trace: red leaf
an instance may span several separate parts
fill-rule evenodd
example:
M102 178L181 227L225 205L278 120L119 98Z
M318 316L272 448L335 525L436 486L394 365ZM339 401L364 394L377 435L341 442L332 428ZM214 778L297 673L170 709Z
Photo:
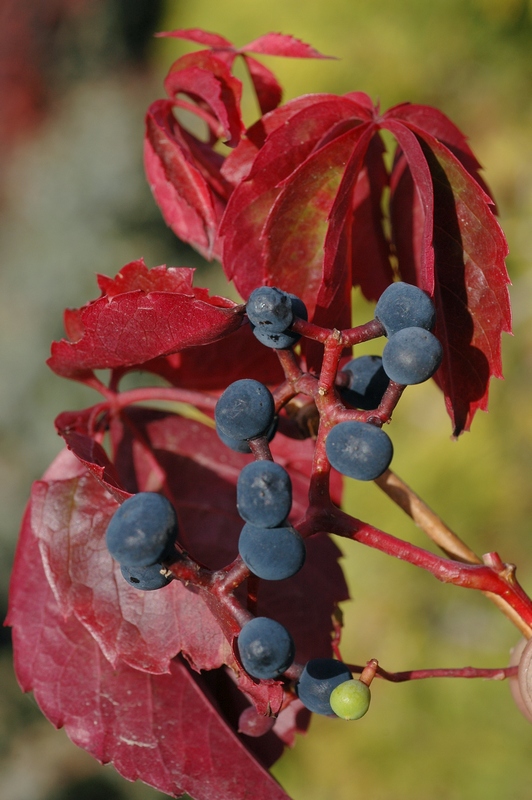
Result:
M81 308L78 313L79 325L83 326L84 334L74 342L63 340L52 345L52 354L47 364L57 373L65 377L75 377L87 370L106 368L130 367L185 348L213 342L236 330L241 324L243 308L224 298L209 297L205 290L187 288L181 292L166 291L167 281L164 277L162 290L154 289L161 284L154 278L149 284L154 290L135 289L119 294L114 293L117 279L110 284L113 293L109 297L105 295ZM143 262L134 262L140 280L148 279L148 271ZM127 281L131 281L131 264L124 268L128 276ZM181 269L176 280L184 276ZM159 272L161 280L165 273Z
M491 197L490 191L479 173L481 166L467 143L467 139L456 125L438 109L430 106L404 103L387 110L385 118L392 118L405 121L411 129L430 134L447 147L458 159L484 190ZM495 211L495 205L492 198L493 205Z
M447 408L453 422L455 436L469 428L477 409L487 410L490 376L502 378L501 347L501 332L511 332L511 314L507 287L509 282L504 260L509 251L504 235L493 213L490 199L460 164L457 159L435 140L423 135L434 156L429 162L435 183L435 240L437 287L436 301L438 313L435 333L444 345L445 358L437 376L446 397Z
M433 245L435 258L432 281L420 268L416 242L419 238L419 230L423 225L425 238L433 224L427 221L426 204L418 202L413 192L410 173L404 171L404 162L397 161L392 186L393 223L400 235L395 241L402 276L430 292L432 283L437 313L436 334L444 347L444 360L436 377L444 392L455 435L469 429L476 410L487 408L490 376L502 377L500 342L502 331L511 331L511 319L507 287L509 281L504 262L508 251L504 236L494 215L491 199L482 189L475 172L471 176L460 161L445 146L427 132L415 128L411 136L416 135L431 177L434 195Z
M376 301L393 279L393 273L390 261L390 247L383 230L382 198L388 183L388 175L383 160L384 146L379 136L374 136L369 144L363 167L358 176L354 191L353 204L353 221L351 229L352 281L354 286L360 286L365 297L370 300Z
M282 96L282 90L274 74L266 67L255 59L245 54L251 52L267 55L277 55L302 58L333 58L321 54L312 47L289 35L275 34L268 34L257 39L241 48L236 48L233 44L223 37L200 29L178 29L178 30L157 34L161 36L180 38L209 46L215 51L216 57L225 63L227 67L231 68L235 56L239 54L243 57L256 93L261 113L264 114L278 107ZM233 137L232 144L237 142Z
M187 268L168 268L164 265L158 266L148 269L143 259L139 259L124 266L114 278L98 274L97 279L102 295L106 295L109 299L126 292L141 290L147 293L151 291L164 291L187 294L191 295L201 290L193 288L193 278L194 270ZM203 290L206 294L208 290Z
M238 667L216 621L212 630L200 597L175 582L156 593L138 593L122 580L104 545L103 537L109 516L117 505L89 475L79 473L79 466L66 454L62 454L45 479L33 487L31 525L27 521L22 534L12 586L10 624L19 625L20 603L29 613L27 575L35 575L35 554L41 551L59 615L47 613L46 644L38 643L34 662L27 664L22 635L15 637L21 682L26 689L34 687L45 712L57 725L64 721L69 707L65 695L68 691L64 670L48 670L46 680L53 683L53 709L46 705L33 678L34 664L48 663L48 646L59 649L70 666L73 654L64 644L65 634L70 642L80 634L81 626L94 637L113 664L115 672L129 685L130 677L135 686L157 686L157 678L140 678L135 670L124 667L124 663L155 672L168 668L168 654L180 648L176 634L182 635L183 652L196 668L211 669L225 659L238 672ZM212 430L193 422L141 409L131 410L137 431L143 430L161 464L168 472L180 523L197 503L198 517L185 533L197 540L208 537L217 551L211 526L221 518L237 517L233 485L242 464L250 459L226 450ZM280 602L272 583L259 592L260 613L278 614L293 630L301 658L330 654L330 619L337 602L347 597L343 576L337 564L338 550L327 538L310 540L307 564L301 573L282 587ZM293 441L290 447L282 436L277 446L277 460L291 471L294 488L294 514L300 514L305 508L313 443ZM94 689L94 698L87 700L87 672L80 670L84 717L78 721L74 740L92 752L93 703L100 703L98 692L113 698L106 680ZM280 686L254 683L242 672L237 678L239 686L264 713L268 708L279 709L282 692ZM91 646L92 661L84 654L92 675L109 673L97 649ZM279 736L290 742L295 727L302 727L294 713L280 725ZM272 748L265 739L255 748L271 761L279 755L278 746ZM182 468L163 451L170 445L175 452L187 452ZM137 453L136 464L141 481L147 477ZM155 782L143 767L138 775L148 782ZM220 527L220 540L228 538L227 523L224 532ZM209 478L204 475L208 463L214 467ZM209 487L208 503L203 488L206 480ZM190 492L191 487L201 487L201 494ZM237 519L236 536L243 522ZM81 695L76 685L73 695ZM300 598L299 612L294 606Z
M334 58L320 53L311 46L292 36L278 33L273 33L262 35L248 44L240 48L236 48L231 42L220 35L196 28L190 29L178 29L168 32L162 32L155 35L162 37L174 37L206 45L216 50L228 50L240 53L251 52L267 55L278 55L287 57L308 58Z
M232 48L233 46L230 41L218 34L213 33L197 28L179 29L167 32L160 32L154 35L161 37L178 38L206 45L213 48Z
M321 307L329 308L338 284L344 287L346 283L330 269L326 270L326 240L329 229L329 219L348 159L360 137L363 126L357 126L331 141L309 156L283 183L276 199L268 213L261 235L267 246L265 269L273 283L301 297L307 305L309 318L313 318L319 297ZM336 314L336 327L350 327L349 309L346 314Z
M395 154L390 183L390 216L393 245L397 256L400 275L403 280L417 285L420 280L419 273L419 266L421 259L421 247L425 222L423 207L419 195L416 190L407 162L399 147Z
M296 228L285 219L284 214L303 215L304 223L313 210L322 228L329 206L332 188L320 194L319 185L327 187L327 171L334 154L340 162L345 148L349 150L344 138L324 144L323 139L338 122L353 118L353 124L368 112L354 101L327 95L316 95L313 102L286 119L283 125L272 130L257 155L247 179L237 186L230 199L220 229L223 240L223 262L226 273L244 298L257 286L270 283L300 295L308 307L312 318L320 285L321 264L301 269L303 259L302 248L308 249L314 242L314 259L318 258L315 231L311 230L312 237L306 242L307 229L298 219ZM295 189L305 190L307 199L312 193L313 174L315 191L313 203L308 211ZM284 242L295 236L297 246L296 251L290 251L288 265L284 261ZM339 178L335 168L330 179L333 183ZM321 217L319 213L319 202L326 199ZM280 221L279 228L273 226L275 222Z
M238 553L238 539L243 523L236 510L236 482L241 469L252 457L233 452L223 445L212 428L177 416L143 409L130 409L127 413L139 435L149 442L167 477L167 488L178 513L181 533L180 540L194 557L211 568L219 568L231 563ZM348 597L346 584L338 562L340 552L328 537L308 539L306 564L296 576L283 582L261 582L259 590L259 612L283 621L294 637L300 659L306 661L312 653L330 656L331 616L337 604ZM314 447L310 440L296 441L277 432L270 445L275 460L287 469L292 479L293 503L290 519L296 524L306 511L308 503L308 486ZM134 459L139 482L135 490L143 490L144 482L151 481L151 463L144 452L132 450L132 442L125 437L117 457L120 464ZM336 475L331 491L334 502L341 503L341 482Z
M244 60L250 76L257 98L261 112L263 115L277 108L282 98L282 88L271 71L255 59L248 56L244 56Z
M74 743L87 750L102 763L112 762L117 770L128 780L140 779L165 793L176 796L186 791L198 800L233 800L237 796L269 800L288 800L288 796L260 765L227 724L203 687L201 679L192 675L181 661L172 661L168 675L150 675L120 663L113 667L103 656L96 642L73 615L63 616L47 581L27 516L22 529L13 572L8 623L12 625L17 679L25 691L33 690L36 699L45 714L56 727L64 727Z
M285 378L275 353L258 342L249 325L245 325L223 339L208 345L188 348L175 354L144 363L143 369L163 377L173 385L196 390L209 391L226 388L228 384L242 378L251 378L267 384L278 384Z
M125 491L117 471L100 442L102 438L106 423L105 418L106 406L104 402L83 410L84 411L63 412L56 418L55 423L58 434L62 436L68 448L100 484L120 504L131 495ZM76 477L67 472L58 477Z
M383 127L391 132L395 136L408 163L423 211L423 229L419 231L418 242L420 257L418 268L418 277L417 284L432 296L434 292L434 249L433 245L434 227L434 193L431 173L421 146L418 140L412 131L400 122L390 119L385 122Z
M338 184L337 190L330 199L333 203L325 216L323 205L317 207L316 212L321 217L320 224L325 235L322 252L317 254L316 267L321 267L321 279L316 304L315 322L325 327L336 328L348 328L351 324L351 288L354 283L353 267L352 262L354 256L352 239L354 206L357 200L356 189L366 153L375 131L375 126L371 123L364 123L352 129L333 141L346 143L345 160L341 154L337 178ZM321 367L322 348L314 342L305 342L305 354L308 362L316 371ZM365 268L369 266L366 260Z
M218 225L225 207L224 186L219 171L222 161L221 157L182 129L173 114L174 103L160 99L151 105L146 116L146 132L144 146L144 162L146 174L151 190L167 224L181 240L191 243L202 255L209 259L213 256Z
M230 648L214 619L199 596L190 592L177 581L156 592L138 592L122 578L119 567L110 556L105 545L105 529L118 504L88 475L69 479L37 482L32 489L31 530L40 548L47 576L62 615L74 614L95 639L106 657L115 667L120 660L137 669L155 673L168 672L171 659L181 650L198 668L210 669L221 666L227 660L234 664Z
M330 95L307 95L293 100L265 115L247 130L245 136L234 150L229 153L221 169L223 176L235 187L248 176L256 156L265 143L267 137L277 129L287 124L289 120L301 111L310 107L314 107L321 97L324 101L335 97Z
M66 443L68 447L85 466L92 475L114 498L117 502L121 502L131 495L121 487L115 467L110 461L103 447L90 436L68 429L68 420L69 412L65 412L56 419L56 426Z
M207 108L214 117L210 118L202 115L217 138L224 138L230 147L236 146L244 130L240 109L242 87L241 82L232 75L229 67L222 58L218 58L209 51L199 51L182 56L172 65L164 82L166 93L176 101L179 94L187 94L199 107L197 113L203 108Z
M307 58L330 59L335 57L323 55L311 46L292 36L278 33L270 33L261 36L239 49L240 52L251 52L266 55L276 55L288 57L303 58Z

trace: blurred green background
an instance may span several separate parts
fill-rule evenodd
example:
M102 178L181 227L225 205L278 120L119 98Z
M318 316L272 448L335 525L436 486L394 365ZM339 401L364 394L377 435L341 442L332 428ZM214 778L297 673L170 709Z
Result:
M407 100L439 106L468 136L498 202L501 222L509 240L515 337L504 337L505 380L492 383L490 414L478 414L471 433L454 442L439 392L432 384L407 390L389 431L395 445L394 469L479 553L497 550L505 560L517 563L521 582L532 591L531 509L532 425L529 411L532 388L532 289L530 220L532 207L532 7L530 0L343 0L195 1L89 0L5 0L0 12L1 109L0 248L1 357L0 412L0 606L6 611L8 579L20 517L31 486L61 447L52 425L56 413L95 402L90 391L52 376L45 365L51 340L62 336L62 310L96 296L95 272L113 275L126 262L143 255L149 267L162 263L198 266L198 283L224 290L219 268L205 265L167 230L150 195L142 170L143 114L149 102L163 95L161 82L169 63L191 47L175 40L152 40L152 31L201 26L242 44L270 30L291 33L340 60L312 61L266 58L286 89L285 100L306 92L363 90L386 107ZM345 800L365 796L375 800L501 800L529 800L532 775L532 729L514 707L506 683L446 679L397 685L377 683L370 713L358 724L315 718L308 734L274 767L274 773L294 800ZM343 658L359 663L376 656L387 670L452 666L504 666L519 635L483 596L440 584L429 575L366 548L341 543L353 600L344 606ZM74 746L43 719L32 698L21 695L12 673L8 631L3 631L0 658L0 794L6 800L148 800L162 795L141 785L127 783ZM424 537L374 485L350 485L346 502L352 514L424 546ZM369 319L372 310L358 297L357 319Z

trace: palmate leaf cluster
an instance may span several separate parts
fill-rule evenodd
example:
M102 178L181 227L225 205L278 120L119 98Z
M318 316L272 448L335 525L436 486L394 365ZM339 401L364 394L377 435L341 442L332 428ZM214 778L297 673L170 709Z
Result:
M299 701L287 703L283 681L253 681L243 670L234 649L234 632L214 599L176 580L159 592L140 594L124 582L105 547L104 534L110 517L123 499L138 491L162 491L175 505L186 551L209 570L220 569L234 560L241 521L236 511L235 486L240 470L252 457L228 451L211 426L216 395L231 382L246 376L274 386L284 378L276 355L258 344L245 321L245 306L193 286L192 269L147 266L140 259L123 267L114 279L99 275L100 297L64 315L67 338L53 344L49 367L60 375L99 389L104 401L84 411L62 413L55 423L67 446L32 491L21 534L12 581L9 622L13 627L17 676L24 690L32 690L46 716L102 762L111 761L127 779L139 778L171 795L186 791L200 800L287 797L265 770L309 723ZM217 258L244 301L256 286L274 285L302 297L312 322L328 329L351 326L351 288L359 285L367 298L374 301L396 277L419 286L433 298L444 359L437 376L456 436L469 428L477 410L487 408L490 377L501 377L500 336L510 329L504 237L494 215L494 204L478 172L479 165L459 129L435 108L404 104L383 112L363 93L305 95L281 106L281 89L274 75L254 56L263 54L322 59L314 49L291 37L270 33L239 49L220 36L196 29L169 33L207 47L176 60L165 81L166 98L152 103L146 116L145 161L147 178L165 219L174 232L208 258ZM336 546L324 535L308 539L306 568L289 580L260 585L260 611L285 624L294 637L298 660L331 655L331 617L347 593ZM120 401L119 382L127 372L140 369L161 377L206 416L202 419L133 406L139 395ZM293 486L292 521L304 516L313 461L313 439L297 437L288 423L272 440L272 456L288 470ZM242 86L232 72L237 57L245 61L261 112L260 120L245 130L240 108ZM310 373L320 370L322 347L304 339L300 356ZM180 122L179 109L192 111L206 131L200 136ZM246 736L268 713L279 719L262 737ZM397 145L389 171L381 131L392 133ZM334 503L341 504L341 480L335 475L330 491ZM110 370L109 384L104 386L95 371Z

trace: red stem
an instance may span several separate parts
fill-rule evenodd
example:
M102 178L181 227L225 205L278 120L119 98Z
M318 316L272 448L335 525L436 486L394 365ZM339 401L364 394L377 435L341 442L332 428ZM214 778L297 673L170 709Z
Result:
M331 330L306 321L300 318L296 318L291 326L291 330L305 337L319 342L324 343L331 334Z
M131 390L119 393L114 396L112 400L112 405L114 408L121 409L129 405L141 402L150 401L165 401L185 403L209 411L213 411L216 405L218 398L212 395L209 395L202 392L173 387L145 387Z
M274 460L269 447L268 439L264 436L254 439L248 441L249 447L256 460L267 460L272 461Z
M464 563L441 557L421 548L397 538L342 512L331 504L329 508L320 506L311 508L303 522L297 526L301 535L307 536L320 531L332 533L352 539L399 559L408 562L429 572L442 582L495 594L503 598L519 615L528 625L532 624L532 602L515 578L515 567L500 562L501 570L490 566Z
M476 668L472 667L452 668L428 669L413 670L398 672L389 672L378 666L376 670L376 675L388 681L396 683L429 678L481 678L495 680L502 680L517 675L518 666L513 666L501 668ZM350 670L355 673L362 673L366 668L358 665L347 665Z
M375 338L379 338L385 335L385 330L382 324L376 319L369 321L369 322L351 329L342 330L342 339L345 346L352 346Z

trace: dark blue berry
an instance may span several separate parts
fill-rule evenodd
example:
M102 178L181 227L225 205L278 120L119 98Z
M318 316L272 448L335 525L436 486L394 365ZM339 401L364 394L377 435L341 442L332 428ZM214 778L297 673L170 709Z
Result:
M252 379L241 379L229 385L219 398L215 408L215 420L217 429L225 436L233 440L246 440L259 437L267 431L274 421L275 411L274 401L270 391L264 384Z
M161 571L163 569L162 565L158 563L147 567L142 567L138 568L125 566L121 566L121 571L123 576L128 583L135 588L144 591L150 591L159 589L167 585L173 580L165 576Z
M278 331L274 331L266 326L255 325L250 317L253 332L257 339L263 344L274 349L288 349L297 343L301 337L296 333L289 330L289 326ZM288 297L291 303L291 308L293 316L308 320L308 314L307 309L303 301L298 297L290 293L283 293Z
M216 430L219 437L226 446L235 451L248 454L251 453L251 449L249 445L249 440L245 439L235 439L224 434L216 424ZM278 418L276 415L273 421L265 435L269 442L271 441L275 434L277 429Z
M238 545L239 553L249 570L258 577L267 580L282 580L293 576L301 569L305 561L306 549L304 541L298 532L290 526L271 528L265 528L246 523L241 532Z
M297 343L301 337L296 333L289 330L277 333L270 333L267 331L257 328L253 328L253 332L258 341L262 344L273 349L283 350L288 349Z
M305 666L298 682L296 689L299 698L310 711L324 715L330 715L334 714L330 704L330 697L334 688L347 680L351 680L351 674L348 668L342 662L328 658L319 658L308 661Z
M162 495L152 492L140 492L125 500L112 517L106 532L106 543L112 557L121 564L130 567L145 567L158 563L172 552L178 531L176 514L170 502Z
M247 315L251 323L259 329L272 333L279 333L285 331L291 324L293 320L293 315L291 299L287 293L274 287L262 286L252 292L246 304Z
M243 667L252 677L265 680L277 678L291 666L295 655L295 648L293 640L287 629L279 623L267 617L256 617L244 625L238 637L238 649Z
M389 384L389 379L382 366L382 360L380 356L365 355L351 360L340 370L349 376L349 382L347 386L340 389L341 397L353 407L364 410L371 410L378 407Z
M287 517L290 511L292 502L292 489L290 477L285 469L280 465L272 461L258 460L246 465L240 473L237 483L237 509L244 520L260 527L271 528L281 525Z
M433 327L435 320L435 310L432 301L428 295L417 286L402 282L396 282L387 287L378 300L375 310L375 318L381 322L385 329L388 338L400 329L411 327L419 327L430 331Z
M249 440L243 439L236 439L226 436L216 425L216 431L221 441L228 447L234 451L247 454L251 453L251 449L249 446Z
M420 327L403 328L391 336L383 351L383 367L389 378L399 384L410 385L421 383L427 380L436 372L442 360L443 352L440 342L433 334Z
M326 451L330 464L341 473L349 477L359 480L373 480L379 476L388 468L393 456L393 448L390 438L382 429L368 423L356 421L339 422L329 433L326 442Z
M302 299L292 293L288 293L291 300L292 306L293 316L308 321L308 311L306 306Z

